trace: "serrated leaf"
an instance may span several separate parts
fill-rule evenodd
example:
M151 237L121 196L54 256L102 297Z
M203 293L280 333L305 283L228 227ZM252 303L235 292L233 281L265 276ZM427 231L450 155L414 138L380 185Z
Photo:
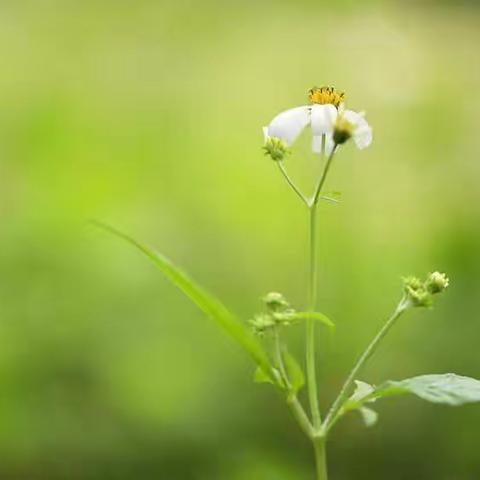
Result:
M304 373L301 367L295 358L286 350L283 355L288 376L291 384L291 388L294 393L296 393L304 386L305 382L305 378Z
M388 381L376 388L372 395L376 398L381 398L396 395L413 394L425 400L435 403L457 406L469 403L480 402L480 380L449 373L445 374L423 375L400 381Z
M358 409L358 410L364 422L367 427L371 427L373 426L377 423L378 419L378 413L372 409L367 407L362 407Z
M290 316L291 320L298 320L311 319L316 320L320 322L324 325L333 330L336 328L334 322L329 319L325 314L318 312L296 312Z
M167 258L122 232L108 225L98 222L92 222L96 225L131 244L147 256L160 271L207 315L212 319L253 358L266 377L270 377L273 382L275 381L268 356L258 340L243 323L222 304L219 300L197 284Z

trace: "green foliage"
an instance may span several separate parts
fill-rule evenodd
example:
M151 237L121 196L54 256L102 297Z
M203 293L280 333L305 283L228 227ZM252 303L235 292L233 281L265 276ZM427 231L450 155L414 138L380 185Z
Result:
M429 402L455 406L471 403L480 402L480 381L476 379L449 373L447 374L440 374L424 375L411 378L400 381L388 381L376 388L371 397L372 398L380 398L398 395L409 394L413 394Z
M328 317L324 314L319 312L297 312L292 316L291 321L300 320L312 319L317 321L321 323L330 329L334 330L335 326L334 322Z
M283 355L287 372L291 387L291 391L296 394L305 384L305 376L303 371L300 365L296 359L286 350Z
M266 383L278 386L283 386L280 380L274 380L274 378L278 378L278 372L274 369L272 369L272 371L273 375L271 376L265 374L264 370L260 367L258 366L255 370L254 375L254 379L253 377L254 382L259 384Z
M356 390L344 404L339 413L338 418L350 411L359 411L366 425L371 426L377 422L378 414L366 405L382 398L411 394L430 402L453 406L458 406L470 403L480 402L480 381L472 378L450 373L446 374L435 374L419 376L399 381L387 381L377 387L373 386L361 381L356 381Z
M224 306L220 301L197 284L167 258L137 241L131 237L107 225L100 222L94 222L94 224L105 230L126 241L135 247L148 257L161 272L205 313L212 319L252 357L262 371L264 375L274 381L273 373L268 356L260 343L256 338L241 321Z
M366 405L379 399L394 396L412 394L429 402L453 406L458 406L470 403L480 402L480 381L472 378L450 373L446 374L435 374L419 376L399 381L387 381L376 388L362 381L356 381L356 389L352 396L345 402L339 413L338 418L350 411L359 411L366 425L371 426L377 422L378 414Z
M353 394L344 404L339 414L341 416L350 411L358 411L367 427L373 426L378 421L378 415L374 410L364 405L369 401L375 401L370 397L374 391L374 387L368 383L356 380L355 382L356 388Z

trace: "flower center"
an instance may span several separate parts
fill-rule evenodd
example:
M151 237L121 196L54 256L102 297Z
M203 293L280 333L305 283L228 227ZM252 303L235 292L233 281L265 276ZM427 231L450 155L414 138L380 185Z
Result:
M321 87L313 87L309 92L309 97L310 101L314 104L331 104L338 108L338 106L344 102L345 94L344 92L338 92L332 87L325 86Z

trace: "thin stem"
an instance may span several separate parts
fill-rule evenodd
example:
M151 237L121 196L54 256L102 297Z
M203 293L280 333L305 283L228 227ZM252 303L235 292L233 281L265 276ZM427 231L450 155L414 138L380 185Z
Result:
M409 308L410 304L405 298L402 298L393 314L392 315L383 326L359 358L346 380L339 394L328 413L324 423L324 431L328 432L337 419L338 414L343 404L349 395L349 391L358 375L369 359L375 352L379 344L396 322L403 312Z
M291 389L291 383L290 383L283 359L282 349L280 339L280 335L279 328L275 326L274 331L274 344L275 360L279 369L281 377L285 384L285 385L290 392Z
M306 367L308 394L313 425L316 430L321 429L321 417L318 399L318 391L316 374L315 351L315 321L309 318L306 323ZM308 309L313 313L316 308L317 274L316 217L316 210L317 204L313 204L309 209L310 239L310 263L309 286L309 300Z
M281 377L286 386L288 392L287 397L287 404L296 420L302 430L309 438L313 438L313 427L301 404L292 388L284 362L283 357L279 329L275 327L274 334L274 344L275 360L280 372Z
M322 189L326 179L333 160L335 154L337 149L337 145L335 145L327 159L324 169L317 185L312 199L310 203L311 207L317 204Z
M285 179L289 185L302 201L305 205L308 205L308 200L305 196L295 184L292 180L288 174L282 161L278 161L277 163L280 170Z
M312 439L314 435L313 427L308 417L298 399L295 394L290 394L287 398L287 404L300 427L305 434L308 438Z
M336 150L336 145L328 157L322 174L315 189L313 197L309 205L310 247L310 257L309 261L310 265L309 282L309 300L308 307L311 312L316 311L317 295L317 228L316 221L318 200L329 170ZM313 425L316 431L320 431L322 424L318 398L318 392L316 372L315 353L315 323L313 319L308 319L306 325L306 366L308 394ZM322 139L322 157L324 156L325 150L325 136Z

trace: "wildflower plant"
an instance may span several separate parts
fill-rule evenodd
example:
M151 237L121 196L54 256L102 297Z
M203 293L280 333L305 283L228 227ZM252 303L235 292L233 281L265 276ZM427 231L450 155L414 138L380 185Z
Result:
M168 279L187 295L203 312L217 323L251 358L256 365L254 380L259 383L268 383L281 392L298 425L312 443L316 466L316 480L328 479L326 449L327 439L335 425L349 412L358 412L368 428L378 422L378 415L372 407L376 401L388 397L411 394L429 402L456 406L480 401L480 380L450 373L424 375L397 381L387 380L379 385L372 385L362 380L362 371L382 341L403 314L415 308L432 308L436 297L447 289L450 281L445 274L435 271L422 279L412 276L404 277L400 300L392 313L357 360L325 416L320 412L316 367L316 327L321 326L334 330L334 324L327 316L317 310L317 222L319 200L329 198L321 194L334 159L348 142L353 143L362 150L372 143L372 129L363 114L345 108L345 94L331 87L314 87L308 93L309 105L292 108L279 114L264 128L264 152L277 166L281 174L307 210L309 222L309 278L306 299L306 308L297 311L282 293L270 292L262 298L263 310L245 321L241 320L220 301L200 286L167 258L112 227L99 223L101 227L122 238L144 253ZM298 138L305 130L311 137L311 150L322 167L311 196L305 195L288 174L286 164ZM285 329L298 324L305 324L305 361L301 362L290 353L283 334ZM308 409L302 403L298 393L306 386Z

